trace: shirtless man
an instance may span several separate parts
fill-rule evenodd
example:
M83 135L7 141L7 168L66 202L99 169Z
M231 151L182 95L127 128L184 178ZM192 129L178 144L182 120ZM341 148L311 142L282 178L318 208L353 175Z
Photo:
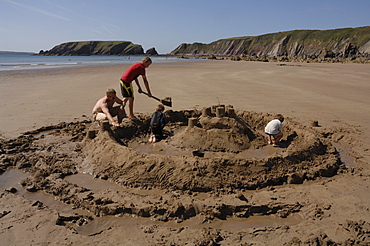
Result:
M121 123L123 118L126 116L124 109L124 105L123 101L116 96L116 91L113 89L108 89L106 92L106 96L98 100L92 111L93 116L93 120L100 121L108 119L113 126L119 126L119 123ZM117 106L113 107L114 103L121 104L121 106ZM112 118L116 116L118 121L117 121Z

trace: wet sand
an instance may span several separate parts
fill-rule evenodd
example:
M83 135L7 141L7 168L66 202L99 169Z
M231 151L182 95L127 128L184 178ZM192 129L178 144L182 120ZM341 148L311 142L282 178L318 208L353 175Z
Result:
M232 217L225 220L214 220L204 224L197 217L178 222L153 222L144 218L129 218L119 221L111 217L102 217L84 227L74 229L77 233L65 226L58 225L58 209L46 199L42 202L50 207L46 209L36 202L41 197L29 198L2 190L0 194L0 208L1 238L6 245L33 244L53 244L64 245L75 243L84 244L105 243L117 245L164 245L202 245L206 242L222 245L234 245L249 243L262 246L271 241L275 245L316 242L325 243L346 243L355 242L359 245L369 243L370 219L369 179L370 147L369 140L370 86L370 65L355 64L268 63L223 61L197 61L180 63L153 64L147 71L153 94L160 98L172 97L174 110L199 109L217 104L233 105L237 110L260 112L272 114L279 113L300 123L299 129L313 128L318 136L330 140L348 169L336 175L297 185L292 184L266 188L256 191L244 191L249 203L255 206L286 206L299 203L301 207L298 213L294 213L286 219L266 216L252 216L249 220ZM5 139L15 138L24 132L57 123L89 119L94 102L104 95L106 88L113 88L119 91L118 79L127 66L121 66L57 69L9 72L0 72L1 136ZM150 114L159 102L136 93L135 112ZM210 193L204 196L217 198L210 203L216 207L223 203L234 202L235 194L222 195ZM172 195L185 204L190 200L202 203L205 198L185 193ZM72 181L83 187L91 185L88 177L76 176ZM47 137L35 145L49 145L56 148L62 142L49 142ZM157 199L161 191L151 190L153 199ZM318 121L319 127L312 127L312 121ZM268 146L262 149L273 156ZM15 177L24 178L21 174L14 173ZM137 196L146 195L136 190ZM1 157L4 164L8 157ZM142 152L149 152L148 148L143 148ZM108 192L95 191L101 195ZM78 148L75 144L70 150ZM9 182L9 186L18 186ZM164 199L172 199L162 195Z

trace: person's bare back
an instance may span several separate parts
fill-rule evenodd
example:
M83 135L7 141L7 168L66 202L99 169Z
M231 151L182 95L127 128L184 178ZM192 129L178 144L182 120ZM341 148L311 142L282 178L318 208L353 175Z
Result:
M111 123L111 124L115 126L119 126L119 124L122 120L123 117L125 117L124 102L116 96L116 91L113 89L108 89L105 96L98 100L94 107L93 108L92 112L94 120L100 121L103 120L108 119ZM121 104L121 106L119 106L113 107L114 103ZM112 118L117 115L118 121L118 122Z
M105 110L103 109L107 109L108 110L112 108L115 102L115 100L109 100L105 95L104 97L98 100L92 111L93 115L95 113L104 113Z

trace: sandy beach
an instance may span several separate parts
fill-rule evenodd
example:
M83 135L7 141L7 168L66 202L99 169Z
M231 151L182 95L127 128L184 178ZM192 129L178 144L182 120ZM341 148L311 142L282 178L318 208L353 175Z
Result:
M173 111L198 110L215 105L231 105L239 112L254 112L261 115L261 123L265 115L281 113L287 118L287 125L292 136L295 128L299 135L318 137L318 142L326 142L336 149L325 154L340 157L343 164L335 175L315 177L313 181L305 181L301 184L286 184L241 191L250 205L283 207L291 212L287 217L271 218L272 214L251 216L242 222L235 211L223 220L201 223L197 216L179 221L162 222L153 224L152 220L131 216L123 222L116 222L117 216L106 216L98 225L81 227L77 232L57 222L62 212L44 205L40 206L25 195L10 192L9 187L0 190L0 222L2 245L84 245L104 243L108 245L322 245L333 243L344 245L370 245L370 186L370 144L368 140L370 136L370 70L367 64L292 63L273 63L218 60L200 60L175 63L152 64L147 70L147 75L153 94L159 98L172 97ZM10 147L10 140L18 138L25 132L36 130L42 127L67 122L91 120L91 111L97 99L103 96L107 88L114 88L120 97L119 78L129 65L0 72L0 138ZM74 147L67 151L84 150L84 156L74 157L79 169L89 173L85 157L93 158L97 143L104 140L99 137L87 143L78 143L87 147ZM139 115L151 115L158 102L136 92L134 110ZM210 207L220 203L227 204L235 199L235 192L225 193L205 193L216 200L209 201ZM0 164L8 169L25 165L9 164L16 153L9 151L3 145L0 150ZM57 139L46 139L29 145L35 148L42 145L58 146ZM289 150L272 150L261 143L259 147L274 156L287 154ZM184 204L197 197L189 197L184 188L178 199ZM94 174L105 171L97 164L91 169ZM119 183L119 178L107 175L106 179ZM123 154L129 153L118 150L114 155ZM313 120L318 122L318 127L312 127ZM35 161L37 167L45 165ZM299 203L299 208L289 206ZM167 199L168 192L160 199ZM109 199L120 199L112 195ZM311 160L318 163L318 159Z
M368 65L356 64L260 63L256 62L208 61L160 64L154 64L148 69L147 73L153 94L160 98L173 97L173 109L176 110L207 106L215 104L231 104L236 108L260 112L279 113L298 118L309 125L312 120L317 120L324 126L331 127L333 122L344 121L350 124L357 124L366 129L370 123L369 112L369 78ZM62 121L71 121L77 119L81 119L83 114L90 117L92 107L97 99L103 96L107 88L115 88L119 93L119 78L129 65L122 66L57 69L1 72L1 116L2 135L14 137L23 132L49 124L56 124ZM135 111L144 113L153 111L158 102L143 95L136 94Z

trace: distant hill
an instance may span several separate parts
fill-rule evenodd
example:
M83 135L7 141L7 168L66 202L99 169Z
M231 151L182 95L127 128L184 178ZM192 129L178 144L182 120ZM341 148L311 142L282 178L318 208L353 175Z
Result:
M33 55L36 53L32 52L24 52L8 51L0 51L0 54L5 54L14 55L18 54L23 55Z
M38 55L63 56L79 56L102 55L144 55L144 51L141 45L134 44L129 41L84 41L82 42L71 42L63 43L54 47L50 50L45 51L41 50Z
M370 57L370 26L365 27L336 29L332 30L296 30L249 37L238 37L218 40L209 44L197 43L189 44L183 43L170 53L172 55L187 55L192 56L197 55L236 56L254 56L258 57L262 56L269 57L296 57L315 58L320 57L325 58L329 57L331 58L340 57L345 58L352 57Z

